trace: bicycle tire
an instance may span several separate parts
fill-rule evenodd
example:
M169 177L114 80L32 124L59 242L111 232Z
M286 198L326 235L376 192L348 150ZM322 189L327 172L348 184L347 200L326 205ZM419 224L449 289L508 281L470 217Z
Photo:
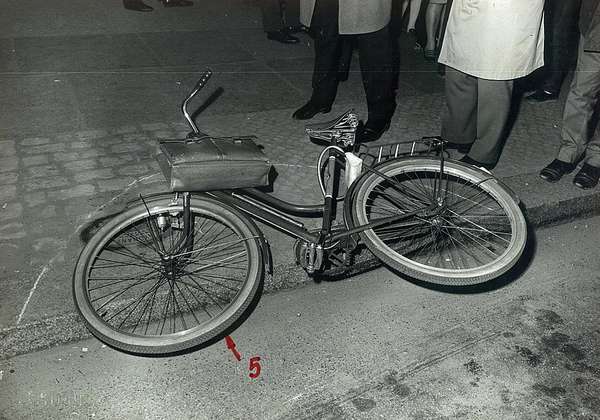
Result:
M256 225L237 209L205 195L195 195L191 201L194 231L192 240L195 247L174 253L177 238L183 236L182 202L173 203L170 198L162 198L138 205L118 215L105 224L89 241L80 254L73 274L73 294L76 308L90 331L101 341L126 352L151 355L178 353L207 343L227 331L248 311L250 304L262 293L264 266L261 244L262 236ZM166 251L162 257L159 253L160 242ZM153 311L155 304L162 305L159 312Z
M395 223L362 231L359 235L370 251L387 265L400 272L418 280L443 285L463 286L486 282L503 274L516 264L524 250L527 238L527 225L521 209L511 194L493 176L481 170L455 161L444 160L444 178L437 186L443 190L442 210L435 216L414 215L405 223ZM434 200L435 182L440 180L440 159L426 157L417 158L392 159L375 167L384 177L374 172L367 172L356 181L346 214L350 216L352 226L364 225L378 218L426 208Z

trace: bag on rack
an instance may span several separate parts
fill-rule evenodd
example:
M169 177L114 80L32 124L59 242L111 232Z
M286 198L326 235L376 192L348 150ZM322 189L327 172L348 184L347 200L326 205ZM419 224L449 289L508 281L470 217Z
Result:
M171 191L204 191L265 186L269 184L269 173L271 169L271 165L268 159L254 141L254 136L216 138L207 136L199 139L173 140L160 140L156 158L162 171L170 186Z

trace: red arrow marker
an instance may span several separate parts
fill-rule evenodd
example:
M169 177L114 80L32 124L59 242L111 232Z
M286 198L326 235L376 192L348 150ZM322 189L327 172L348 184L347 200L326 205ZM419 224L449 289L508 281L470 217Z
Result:
M234 341L233 340L230 336L226 336L225 339L227 348L232 352L235 358L239 361L241 361L241 354L236 350L236 346Z

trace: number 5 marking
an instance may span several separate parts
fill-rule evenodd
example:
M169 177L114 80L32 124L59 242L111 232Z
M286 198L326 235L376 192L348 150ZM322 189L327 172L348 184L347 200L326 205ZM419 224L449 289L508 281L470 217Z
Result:
M250 372L249 377L253 379L257 378L260 374L261 370L261 366L259 362L261 360L259 356L256 356L249 359L249 368Z

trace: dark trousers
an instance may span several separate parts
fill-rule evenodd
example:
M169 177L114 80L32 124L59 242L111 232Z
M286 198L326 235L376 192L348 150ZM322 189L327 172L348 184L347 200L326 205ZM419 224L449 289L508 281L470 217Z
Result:
M334 102L339 81L340 62L344 55L344 48L351 41L350 37L355 37L359 55L362 78L367 100L369 119L384 120L390 119L393 114L395 107L394 76L391 38L388 26L376 32L354 35L340 35L338 25L338 1L317 0L311 23L311 32L314 38L315 56L312 84L313 91L311 100L322 105L329 105Z
M577 25L581 2L581 0L545 0L545 64L541 88L552 93L556 93L560 91L561 85L567 72L574 63L576 52L575 46L577 42L579 34Z
M584 40L583 36L580 41L577 65L563 112L563 122L561 134L561 146L557 158L560 160L576 164L583 156L584 161L591 166L600 167L600 133L596 132L591 124L594 114L597 110L598 98L600 91L600 53L583 51Z
M265 32L279 31L285 27L300 25L299 18L299 0L260 0L263 28Z

